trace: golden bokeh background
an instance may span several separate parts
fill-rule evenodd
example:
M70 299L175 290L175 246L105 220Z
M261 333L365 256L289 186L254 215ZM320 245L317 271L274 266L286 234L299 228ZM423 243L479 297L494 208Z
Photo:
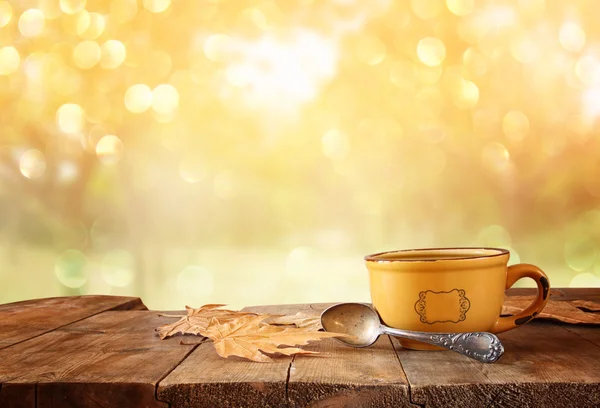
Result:
M0 0L0 303L35 297L97 293L141 296L149 307L165 310L208 303L255 304L369 299L363 254L390 249L441 246L481 245L510 248L513 262L536 263L548 273L554 286L600 286L600 26L595 23L600 7L596 1L492 0L264 0Z

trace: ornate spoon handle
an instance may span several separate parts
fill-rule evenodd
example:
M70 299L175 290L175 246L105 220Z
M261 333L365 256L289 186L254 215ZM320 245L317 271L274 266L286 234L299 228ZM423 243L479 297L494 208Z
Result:
M499 339L494 334L486 332L446 333L420 332L406 331L387 327L382 325L382 332L391 335L419 341L425 343L442 347L457 352L466 356L485 363L491 363L496 361L504 354L504 349Z

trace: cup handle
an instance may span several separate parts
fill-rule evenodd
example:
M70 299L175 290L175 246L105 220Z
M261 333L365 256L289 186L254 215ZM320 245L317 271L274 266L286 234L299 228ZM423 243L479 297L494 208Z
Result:
M530 321L543 309L547 302L549 297L550 284L547 275L539 268L530 264L517 264L508 267L507 274L506 289L511 288L520 278L528 277L536 281L538 292L537 297L533 303L527 308L514 316L504 317L500 317L490 331L493 333L501 333L518 327Z

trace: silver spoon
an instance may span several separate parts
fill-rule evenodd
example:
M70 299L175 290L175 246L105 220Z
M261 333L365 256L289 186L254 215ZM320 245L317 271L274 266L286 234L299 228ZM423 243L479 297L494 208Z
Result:
M321 315L321 325L327 331L351 335L337 340L354 347L366 347L372 345L382 333L430 344L448 349L485 363L493 363L502 356L504 349L500 341L494 334L486 332L446 333L422 332L394 329L381 324L379 316L376 311L367 305L358 303L342 303L328 308Z

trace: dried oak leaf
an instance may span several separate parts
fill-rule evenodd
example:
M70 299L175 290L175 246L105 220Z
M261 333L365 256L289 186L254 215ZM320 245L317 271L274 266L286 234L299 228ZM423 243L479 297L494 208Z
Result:
M257 316L257 314L223 309L219 309L226 305L218 304L210 304L197 308L192 308L186 305L187 315L177 315L161 314L161 316L174 317L178 317L181 319L173 323L164 325L157 328L160 338L164 339L179 333L183 334L204 335L204 332L210 323L212 318L218 317L221 322L225 322L229 320L248 315Z
M293 315L289 315L277 316L265 319L265 323L276 325L292 325L296 327L303 328L309 328L312 330L318 331L322 328L321 323L320 315L313 312L309 312L301 311Z
M600 303L583 300L562 300L558 301L550 299L542 311L536 318L549 319L553 319L572 324L600 324ZM531 297L523 296L512 296L506 298L502 311L503 314L514 315L530 305L532 301ZM581 309L590 310L588 312Z
M337 333L315 331L309 328L275 326L263 323L265 316L258 315L247 315L225 321L218 317L214 317L205 332L206 336L213 340L216 351L221 357L236 356L243 357L258 362L269 362L273 361L270 357L262 353L291 355L302 354L317 354L314 352L294 347L279 347L283 346L290 346L305 345L312 341L328 338L345 336Z

